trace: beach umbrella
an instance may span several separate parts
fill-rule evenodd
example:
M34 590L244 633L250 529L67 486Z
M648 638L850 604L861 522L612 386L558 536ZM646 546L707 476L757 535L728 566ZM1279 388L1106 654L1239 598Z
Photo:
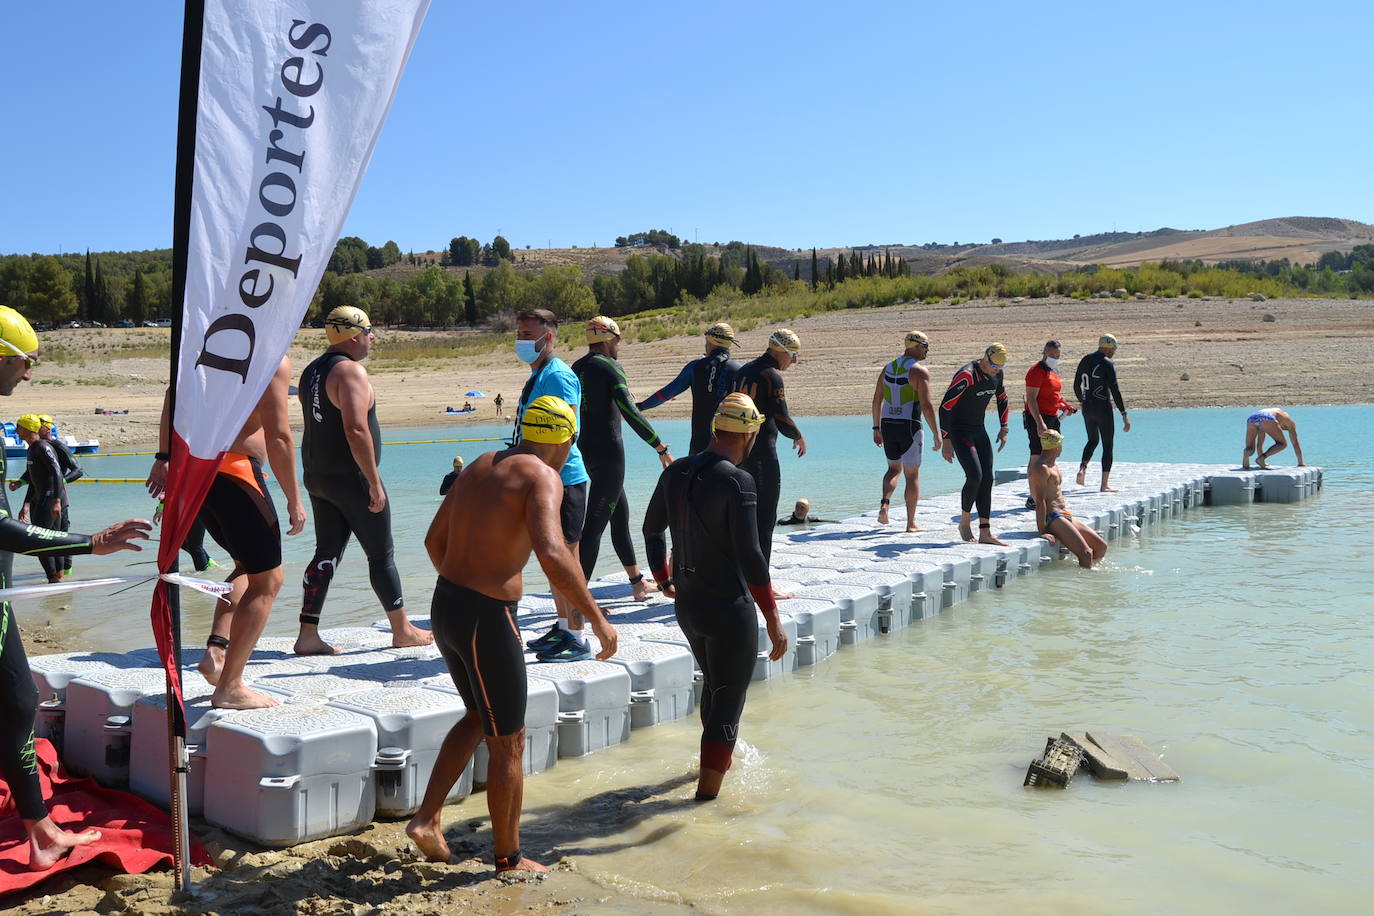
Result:
M465 393L464 397L472 397L483 398L487 396L480 391L476 390L471 390Z

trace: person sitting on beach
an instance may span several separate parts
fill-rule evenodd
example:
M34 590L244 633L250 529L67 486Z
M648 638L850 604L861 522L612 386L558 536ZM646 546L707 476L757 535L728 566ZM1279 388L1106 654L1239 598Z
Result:
M1291 435L1298 468L1305 465L1295 423L1287 412L1278 408L1264 408L1256 411L1248 417L1246 424L1246 435L1242 467L1248 470L1251 454L1257 454L1256 463L1261 470L1267 468L1267 459L1286 447L1284 430ZM1275 441L1266 451L1263 446L1266 435Z
M470 412L474 410L474 409L470 401L464 401L463 412Z
M93 828L73 834L53 822L43 797L34 734L38 697L21 637L21 627L8 601L0 601L0 770L28 838L30 870L45 871L69 853L72 848L97 842L102 834ZM129 519L91 535L53 531L22 523L11 516L7 492L0 490L0 587L11 586L14 553L51 555L82 554L106 555L121 550L142 550L134 541L146 539L152 525L145 519ZM20 382L29 380L38 360L39 342L29 322L14 309L0 305L0 396L10 396ZM5 476L5 456L0 449L0 480Z
M704 677L700 714L702 731L697 801L715 800L731 764L746 696L758 653L758 614L762 613L771 645L769 660L778 660L787 652L788 640L781 624L758 531L754 478L740 467L756 442L765 419L749 396L736 392L723 399L713 422L714 435L705 451L674 462L661 474L645 516L643 535L650 566L666 597L674 597L676 617ZM670 578L665 530L671 533L674 566Z
M1062 488L1062 470L1056 463L1062 451L1064 440L1063 433L1047 428L1040 436L1041 452L1038 462L1032 463L1030 471L1031 489L1037 496L1036 513L1037 529L1045 540L1063 545L1077 557L1081 567L1089 569L1107 554L1107 542L1098 532L1081 520L1075 519L1066 506Z
M464 459L460 456L455 456L453 460L452 470L446 474L441 483L439 490L440 496L445 496L456 481L464 466Z
M514 618L522 592L522 570L533 551L550 582L590 624L600 644L599 660L614 655L618 637L587 589L582 572L566 543L561 516L563 487L558 471L573 451L578 419L567 402L555 396L541 396L523 407L519 442L502 451L484 453L461 477L443 501L426 535L425 546L438 574L430 613L435 642L464 701L466 712L443 741L419 809L406 827L407 835L430 861L447 862L452 855L440 824L446 798L481 741L485 740L490 756L486 793L491 819L496 870L548 871L545 866L522 855L519 830L524 777L523 756L528 685L523 648Z
M275 700L248 687L243 672L269 617L283 581L281 532L276 509L271 499L262 470L264 462L270 466L286 498L290 536L303 531L307 518L296 475L295 450L287 407L292 363L284 357L251 413L221 461L197 519L235 563L227 579L232 588L227 601L215 602L210 634L198 670L215 689L210 701L215 708L240 709L276 706ZM160 501L164 498L169 467L170 420L166 400L159 429L159 448L146 483L149 494Z
M776 524L782 526L802 525L812 523L821 523L829 521L809 515L810 503L807 498L803 497L796 500L791 516L779 518Z

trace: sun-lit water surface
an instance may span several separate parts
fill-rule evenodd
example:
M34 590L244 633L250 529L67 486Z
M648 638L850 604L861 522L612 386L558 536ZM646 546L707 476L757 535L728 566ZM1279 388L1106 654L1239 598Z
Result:
M686 722L637 733L628 744L580 761L566 761L527 784L527 847L572 856L581 871L609 887L718 912L1042 912L1365 911L1374 883L1374 710L1373 553L1363 523L1374 509L1369 406L1297 409L1308 461L1327 468L1326 490L1308 503L1206 509L1153 526L1133 540L1115 543L1104 569L1084 573L1062 562L999 591L981 592L941 616L752 689L742 731L745 743L719 803L697 809L688 801L699 730ZM784 501L807 494L816 513L835 519L874 507L881 460L860 418L801 419L812 453L783 459ZM1081 777L1068 792L1022 789L1024 769L1049 735L1079 727L1139 735L1184 776L1181 785L1108 784ZM413 612L426 613L432 576L419 542L438 501L437 485L455 453L471 459L489 445L388 448L382 467L396 508L397 554ZM1134 412L1132 433L1118 435L1118 460L1237 462L1245 409ZM149 645L146 588L115 597L88 593L18 605L20 621L52 621L105 648ZM382 615L367 589L364 559L355 544L346 555L325 610L326 626L369 623ZM134 487L92 486L75 489L74 528L150 509ZM311 552L309 529L286 549L287 582L268 633L291 634L299 604L298 574ZM651 451L631 438L628 492L637 523L656 475ZM957 488L957 471L933 456L923 473L927 493ZM146 471L146 458L91 461L100 476L136 476ZM187 599L187 645L203 639L209 604ZM118 573L125 559L77 560L82 577ZM1023 436L1016 429L999 463L1024 462ZM686 422L664 422L669 442L686 442ZM452 430L389 432L386 439L430 438ZM38 562L19 558L16 571L36 579ZM484 816L480 796L455 810ZM1070 456L1083 432L1070 420ZM615 566L607 541L600 572Z

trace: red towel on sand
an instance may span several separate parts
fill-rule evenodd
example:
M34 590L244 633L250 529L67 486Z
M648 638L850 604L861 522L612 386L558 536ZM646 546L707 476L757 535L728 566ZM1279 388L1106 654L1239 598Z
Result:
M29 871L28 839L22 821L15 812L8 785L0 780L0 785L0 871L0 896L20 891L64 870L97 860L126 873L142 873L164 862L173 862L173 841L169 817L161 809L128 793L104 789L92 779L76 779L65 774L58 765L55 750L49 742L40 738L36 743L43 794L55 824L76 833L91 827L101 830L102 838L95 843L77 848L47 871ZM191 837L191 858L194 865L213 865L202 844Z

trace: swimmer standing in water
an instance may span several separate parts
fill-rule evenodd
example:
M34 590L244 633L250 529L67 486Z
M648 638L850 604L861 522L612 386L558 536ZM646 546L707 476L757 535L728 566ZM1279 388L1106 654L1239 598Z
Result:
M1256 464L1260 469L1268 469L1267 459L1286 447L1284 431L1291 435L1298 467L1305 466L1295 422L1287 412L1279 408L1265 408L1254 412L1247 420L1242 467L1248 470L1251 456L1257 453ZM1265 435L1275 441L1267 450L1263 447Z
M758 533L757 495L752 477L740 468L757 439L765 419L748 396L735 392L723 400L713 421L714 435L706 451L674 462L661 475L647 511L643 531L649 563L666 596L676 598L676 615L704 678L701 703L702 733L697 801L715 800L731 763L745 700L758 652L758 612L763 615L771 645L769 658L776 661L787 652L788 641L779 617ZM671 578L664 530L671 530L673 563Z
M523 590L522 570L533 550L549 580L588 619L601 646L596 658L610 658L617 649L617 634L589 593L580 569L565 543L561 514L563 484L558 472L573 450L578 424L572 408L560 398L541 395L521 411L520 442L502 451L483 454L467 468L441 505L426 535L425 546L438 574L431 613L434 639L467 709L443 741L420 807L405 829L408 836L430 861L447 862L451 855L440 821L445 801L478 746L485 739L490 755L486 792L492 827L496 872L515 870L545 872L547 867L522 855L519 827L524 781L523 758L528 680L515 614Z
M1066 506L1062 488L1062 470L1056 462L1062 451L1064 438L1061 432L1048 428L1040 436L1041 452L1038 461L1032 463L1029 475L1033 492L1038 494L1036 507L1037 529L1048 542L1062 544L1076 556L1082 568L1090 569L1107 555L1107 543L1099 533L1081 520L1075 519Z

